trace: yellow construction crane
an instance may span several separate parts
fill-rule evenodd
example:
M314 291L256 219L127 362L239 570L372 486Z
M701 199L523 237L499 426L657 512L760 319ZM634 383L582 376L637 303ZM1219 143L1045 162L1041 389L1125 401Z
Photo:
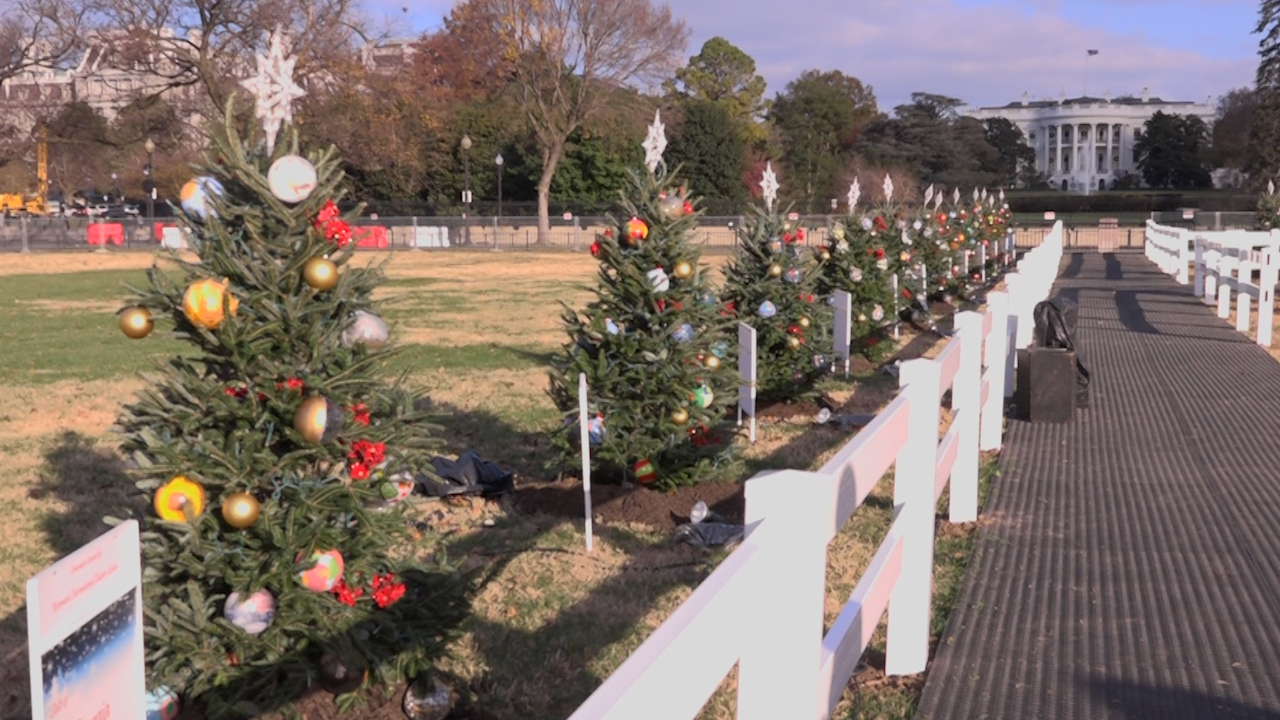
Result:
M28 204L28 212L32 214L47 215L48 179L48 152L47 141L48 137L47 128L41 123L39 131L37 150L37 161L38 191L37 198ZM34 210L31 203L35 204Z

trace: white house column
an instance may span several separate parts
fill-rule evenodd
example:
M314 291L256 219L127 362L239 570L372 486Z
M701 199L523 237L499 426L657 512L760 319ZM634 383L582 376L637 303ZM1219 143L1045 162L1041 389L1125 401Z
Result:
M1062 151L1064 142L1063 133L1063 127L1060 123L1053 126L1055 130L1055 161L1054 174L1059 175L1063 174L1062 155Z

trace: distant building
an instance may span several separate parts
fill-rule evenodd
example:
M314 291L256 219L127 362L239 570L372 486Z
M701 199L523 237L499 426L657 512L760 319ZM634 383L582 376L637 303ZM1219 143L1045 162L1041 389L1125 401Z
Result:
M1158 111L1168 114L1195 115L1212 125L1217 112L1211 98L1202 103L1153 99L1145 88L1141 97L1124 96L1112 99L1109 92L1104 98L1084 97L1031 101L1025 92L1021 101L998 107L985 107L967 111L967 115L983 120L998 117L1006 118L1020 128L1036 155L1035 168L1055 189L1085 193L1113 187L1115 182L1124 175L1138 175L1134 154L1134 145L1145 122Z

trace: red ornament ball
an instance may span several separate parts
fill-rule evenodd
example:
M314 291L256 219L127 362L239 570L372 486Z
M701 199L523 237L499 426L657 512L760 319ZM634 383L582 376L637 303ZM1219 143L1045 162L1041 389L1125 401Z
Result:
M639 242L646 239L649 233L649 229L646 222L634 217L626 223L624 230L628 240L633 246Z
M683 204L683 210L684 214L693 214L695 211L693 204L689 201L685 200Z
M633 469L637 479L640 483L645 484L653 482L656 478L656 468L652 462L646 459L642 459L635 463Z
M590 247L591 254L595 257L599 257L601 249L601 245L598 241L594 241Z

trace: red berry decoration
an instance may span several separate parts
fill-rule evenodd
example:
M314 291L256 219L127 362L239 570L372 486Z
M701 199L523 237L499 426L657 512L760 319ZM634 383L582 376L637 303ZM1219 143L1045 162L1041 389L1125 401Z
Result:
M686 200L683 204L683 210L684 214L691 214L695 212L692 202Z
M598 241L594 241L590 247L590 251L593 257L599 257L601 249L601 245Z

